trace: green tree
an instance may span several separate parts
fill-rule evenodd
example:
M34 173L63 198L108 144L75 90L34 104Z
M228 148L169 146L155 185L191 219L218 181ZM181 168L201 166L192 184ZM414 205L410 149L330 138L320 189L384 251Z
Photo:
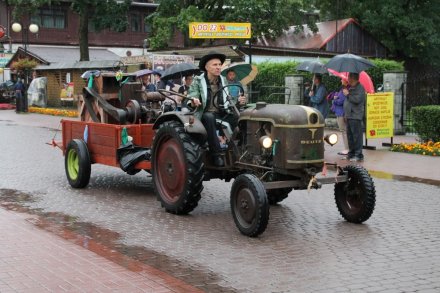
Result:
M309 21L304 18L305 12L309 8L308 1L294 0L221 0L217 1L201 0L161 0L160 5L156 11L146 19L152 25L153 31L152 37L150 37L150 46L154 49L158 49L166 47L174 34L175 30L181 31L185 39L185 45L194 45L201 41L194 40L190 40L188 34L188 24L191 22L250 22L252 25L252 34L254 39L256 36L265 35L268 37L275 37L280 35L283 30L294 24L301 24L304 20ZM311 28L317 28L310 21Z
M35 0L31 1L27 0L8 0L9 4L14 6L13 17L16 19L20 19L23 15L35 13L38 8L45 6L58 5L62 2L71 2L71 8L79 15L80 19L78 31L80 51L80 61L89 61L89 44L88 40L89 26L90 21L94 28L98 31L108 28L118 32L122 32L126 30L128 26L128 11L131 1L129 0L120 1L116 0L108 0L104 1L100 0L73 0L69 1L53 0Z
M345 0L315 0L315 5L320 11L323 19L331 19L352 17L358 20L362 26L386 46L390 50L392 54L399 58L416 58L425 63L440 66L440 34L438 29L440 21L440 2L433 0L390 0L386 1L376 0L363 1Z

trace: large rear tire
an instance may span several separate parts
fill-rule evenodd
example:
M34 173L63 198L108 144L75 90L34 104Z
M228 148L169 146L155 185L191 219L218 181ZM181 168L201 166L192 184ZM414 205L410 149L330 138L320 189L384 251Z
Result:
M268 201L270 205L275 205L287 198L289 193L292 191L292 188L281 188L279 189L271 189L266 191L267 193Z
M89 152L86 144L83 140L77 139L72 139L69 143L66 149L65 158L65 169L67 178L70 185L74 188L83 188L87 186L89 182L91 173L91 162Z
M348 180L345 182L335 183L335 200L338 209L343 218L349 222L356 223L361 223L369 219L373 212L375 207L375 201L376 195L374 183L367 170L360 166L348 165L343 170L348 172Z
M233 181L231 192L231 198L230 200L232 213L235 224L242 234L252 237L256 237L264 232L267 226L269 218L269 205L265 188L260 180L256 176L249 174L241 174Z
M152 173L155 192L162 205L166 211L175 214L187 214L193 210L197 206L200 199L203 188L204 166L200 145L195 142L192 137L186 133L181 123L176 121L168 121L161 124L153 140L152 157Z

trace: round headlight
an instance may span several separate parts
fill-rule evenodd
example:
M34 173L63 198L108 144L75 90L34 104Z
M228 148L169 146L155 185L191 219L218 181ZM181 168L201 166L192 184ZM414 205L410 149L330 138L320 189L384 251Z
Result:
M266 149L271 147L272 145L272 139L268 136L262 136L259 140L260 143L262 147L266 148Z
M333 134L329 134L325 136L324 140L329 144L333 146L334 145L338 142L338 135L335 133L331 133Z

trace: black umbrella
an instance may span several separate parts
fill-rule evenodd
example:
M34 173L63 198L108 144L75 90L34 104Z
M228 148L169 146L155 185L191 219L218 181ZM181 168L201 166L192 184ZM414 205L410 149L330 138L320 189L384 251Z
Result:
M366 59L356 55L348 53L340 55L332 57L326 65L326 67L337 71L338 72L344 72L359 73L371 67L376 66L372 62Z
M161 77L162 80L168 80L177 78L181 78L187 75L199 74L200 70L200 69L193 64L191 63L180 63L171 66L164 71Z
M301 63L296 67L296 70L300 71L304 71L314 73L324 74L328 72L324 65L319 61L305 61Z

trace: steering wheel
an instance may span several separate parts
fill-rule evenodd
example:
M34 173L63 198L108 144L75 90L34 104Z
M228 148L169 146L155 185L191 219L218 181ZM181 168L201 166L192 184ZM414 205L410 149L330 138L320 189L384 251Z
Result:
M120 71L120 70L124 72L126 68L125 64L121 61L115 61L112 66L113 67L113 71L115 72Z
M158 92L166 98L167 98L173 101L175 105L176 109L177 107L177 101L172 97L170 96L178 96L182 98L182 104L183 104L185 100L192 100L193 98L185 96L185 95L180 93L163 89L159 89ZM197 108L196 106L195 110L184 114L186 115L190 115L194 114L194 113Z
M214 95L212 98L213 98L213 106L220 111L225 111L225 106L224 108L225 103L228 103L228 108L232 108L233 114L237 116L238 117L240 116L240 112L237 108L234 101L233 102L232 98L226 90L226 88L235 86L239 87L240 91L239 92L244 94L244 90L242 86L238 84L229 84L231 85L226 85L221 87ZM220 100L223 101L223 92L226 93L226 102L224 103L219 103Z

